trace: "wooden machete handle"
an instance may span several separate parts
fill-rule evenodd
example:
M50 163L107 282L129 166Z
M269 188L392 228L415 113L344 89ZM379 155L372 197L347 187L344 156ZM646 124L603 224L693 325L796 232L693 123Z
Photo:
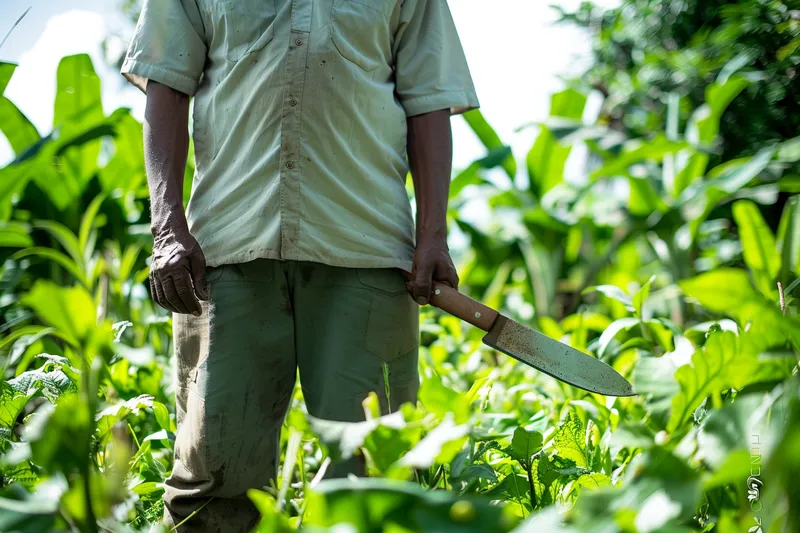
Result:
M452 315L477 327L484 331L489 331L500 313L462 294L456 290L444 284L434 281L432 288L432 295L430 303Z

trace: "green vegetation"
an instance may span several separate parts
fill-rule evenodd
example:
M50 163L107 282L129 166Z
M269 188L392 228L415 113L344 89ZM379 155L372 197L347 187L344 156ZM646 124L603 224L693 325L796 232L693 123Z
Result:
M343 424L308 418L298 389L285 425L281 473L276 485L250 494L264 516L257 532L328 531L344 520L357 532L451 531L578 532L749 532L800 531L800 377L800 149L795 72L800 61L800 13L782 2L748 0L736 3L627 0L621 9L601 12L588 4L564 18L595 30L596 63L586 75L552 97L551 118L541 125L531 152L517 158L478 112L464 117L486 147L486 153L453 178L450 220L469 237L469 246L456 254L464 292L550 335L607 362L632 381L640 396L616 399L594 395L557 382L481 345L480 332L431 308L423 309L420 402L393 413L380 413L375 396L365 402L366 423ZM0 127L17 157L0 171L0 365L0 531L148 531L161 515L162 482L170 474L175 422L170 390L171 324L166 313L152 305L146 287L150 236L141 126L125 109L103 114L99 81L87 56L71 56L59 64L53 130L43 136L3 94L15 66L0 62ZM318 481L323 463L359 453L367 458L370 480ZM581 181L565 181L565 162L577 147L588 149L589 166ZM467 220L468 201L487 202L493 217L485 221ZM605 96L598 117L588 117L587 99L592 88Z

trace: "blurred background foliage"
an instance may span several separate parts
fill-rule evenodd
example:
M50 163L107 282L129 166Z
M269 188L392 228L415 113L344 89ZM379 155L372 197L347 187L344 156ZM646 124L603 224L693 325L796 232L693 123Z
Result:
M562 23L585 26L594 42L593 66L552 96L549 120L519 126L538 131L528 153L515 154L478 111L463 116L487 150L453 176L449 216L453 232L465 235L468 245L454 249L465 293L614 366L635 384L637 398L605 398L558 383L481 345L480 333L431 308L423 309L420 403L380 414L375 397L365 401L365 423L341 424L308 418L298 389L285 425L281 474L275 485L249 494L264 515L258 531L293 531L302 524L309 531L413 531L684 532L797 531L800 527L800 500L794 480L800 473L800 392L797 369L800 340L800 136L796 74L800 59L800 7L782 1L748 0L738 2L626 0L616 9L603 10L587 2L574 12L561 11ZM142 156L142 126L124 109L103 113L99 80L87 55L65 57L54 75L58 87L52 131L41 132L2 94L16 66L0 62L0 127L16 158L0 170L0 363L0 531L146 531L160 519L162 482L169 475L176 426L171 404L171 318L151 303L145 286L150 248L148 196ZM365 455L372 478L361 481L319 481L328 463L353 454ZM565 168L576 160L585 171L569 180ZM187 197L194 169L186 170Z

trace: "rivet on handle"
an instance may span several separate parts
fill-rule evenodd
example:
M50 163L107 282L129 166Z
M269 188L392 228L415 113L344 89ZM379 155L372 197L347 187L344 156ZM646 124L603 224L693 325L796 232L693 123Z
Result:
M480 318L481 316L480 312L476 312L475 314L475 318Z
M440 295L441 294L441 290L440 289L436 289L435 292L436 295Z

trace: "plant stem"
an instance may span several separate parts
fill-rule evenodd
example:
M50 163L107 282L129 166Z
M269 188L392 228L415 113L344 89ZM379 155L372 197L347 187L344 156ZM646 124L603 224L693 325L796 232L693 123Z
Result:
M531 509L534 510L537 504L536 499L535 488L533 480L532 469L532 464L529 460L526 466L526 471L528 479L530 492L530 497Z

